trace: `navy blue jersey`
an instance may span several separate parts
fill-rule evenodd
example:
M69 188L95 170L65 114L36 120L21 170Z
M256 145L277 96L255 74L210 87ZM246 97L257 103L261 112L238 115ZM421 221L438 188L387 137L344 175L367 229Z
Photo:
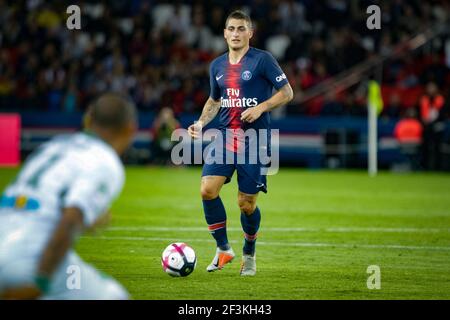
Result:
M227 52L213 60L210 66L210 86L211 88L210 97L216 101L220 99L221 106L218 114L219 120L219 129L241 129L245 131L250 128L257 129L265 129L270 130L270 118L269 113L265 112L257 120L252 123L244 122L240 120L241 114L246 108L254 107L270 98L273 94L273 89L278 90L289 82L275 59L269 52L250 47L239 63L235 64L230 64Z

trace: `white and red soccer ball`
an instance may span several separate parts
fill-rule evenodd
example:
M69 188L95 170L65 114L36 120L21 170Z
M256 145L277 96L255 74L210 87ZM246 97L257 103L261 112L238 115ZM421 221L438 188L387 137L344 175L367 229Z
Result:
M196 266L197 261L195 251L189 246L185 243L172 243L163 251L162 256L161 263L164 271L170 275L176 277L183 277L187 276L193 272Z

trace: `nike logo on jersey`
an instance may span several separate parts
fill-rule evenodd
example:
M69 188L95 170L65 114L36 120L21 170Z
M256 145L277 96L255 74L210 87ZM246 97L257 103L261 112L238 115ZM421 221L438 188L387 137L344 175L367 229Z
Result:
M219 76L216 76L216 81L217 81L223 77L223 74Z
M280 82L285 79L287 79L286 75L284 73L282 74L277 77L276 76L276 81L279 82Z

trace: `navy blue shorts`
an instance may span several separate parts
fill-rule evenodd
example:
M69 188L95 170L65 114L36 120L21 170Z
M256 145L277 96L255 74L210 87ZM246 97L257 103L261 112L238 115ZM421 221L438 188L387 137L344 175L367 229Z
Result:
M242 164L235 161L235 163L226 163L224 160L223 163L206 163L203 165L202 176L222 176L226 177L225 184L230 182L235 170L237 171L237 176L239 191L248 194L256 194L261 191L267 194L267 180L265 174L261 174L261 169L265 166L261 164L252 164L244 163Z

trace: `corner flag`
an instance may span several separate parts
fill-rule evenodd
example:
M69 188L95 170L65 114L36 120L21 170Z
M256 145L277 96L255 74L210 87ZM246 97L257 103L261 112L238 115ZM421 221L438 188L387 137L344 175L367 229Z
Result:
M381 94L381 90L379 84L373 80L368 81L368 96L367 100L368 116L368 172L370 176L375 176L377 173L377 149L378 151L377 142L377 117L381 112L383 108L383 102Z
M376 81L372 80L370 80L368 84L368 102L369 106L373 108L377 111L378 116L381 112L383 108L384 104L382 99L380 86Z

